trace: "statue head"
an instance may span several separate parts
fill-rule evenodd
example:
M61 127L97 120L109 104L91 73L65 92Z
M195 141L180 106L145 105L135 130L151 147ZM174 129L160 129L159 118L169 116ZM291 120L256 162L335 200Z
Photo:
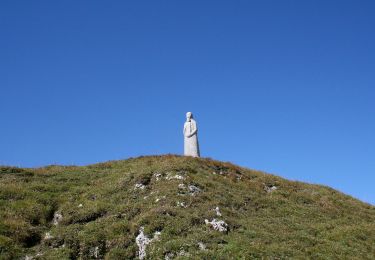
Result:
M191 121L192 117L193 119L193 114L191 112L187 112L186 115L187 121Z

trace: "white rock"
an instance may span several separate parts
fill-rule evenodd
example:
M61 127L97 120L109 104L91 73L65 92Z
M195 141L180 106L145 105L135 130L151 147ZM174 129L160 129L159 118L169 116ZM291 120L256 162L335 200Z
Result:
M222 215L220 211L219 207L217 207L213 210L215 210L217 216L221 217Z
M141 183L137 183L136 185L135 183L134 189L139 189L143 190L147 187Z
M265 190L269 193L278 189L277 187L273 185L274 186L265 186Z
M139 259L144 259L146 256L146 249L147 245L151 243L153 241L158 240L161 234L161 232L158 232L158 231L154 233L154 237L151 239L148 238L144 233L144 227L140 227L139 234L136 238L136 243L139 249L138 254Z
M182 183L178 185L179 190L180 189L184 189L185 187L186 186Z
M206 219L205 218L205 223L208 224L210 224L214 229L215 230L219 231L220 232L226 232L228 230L228 226L223 220L219 220L213 219L211 222Z
M95 258L99 258L100 254L99 248L97 245L93 250L93 255Z
M158 173L154 173L154 178L155 176L157 182L158 181L161 179L162 175L163 174Z
M194 196L196 194L202 191L201 190L201 189L193 185L189 185L188 187L190 194Z
M156 199L155 202L158 202L163 199L163 200L167 198L166 197L165 195L161 197Z
M166 260L170 260L174 258L175 254L174 256L174 253L170 252L166 254L164 259Z
M176 179L179 180L183 180L186 179L182 176L177 174L176 175L172 175L170 172L166 177L165 179L168 180Z
M79 208L83 207L83 204L79 204L78 206Z
M187 257L191 255L189 253L182 249L182 251L181 249L178 253L178 256L186 256Z
M176 257L181 256L189 257L190 255L190 254L182 249L177 253L170 252L166 254L164 259L166 260L170 260Z
M51 239L54 237L49 233L51 232L46 232L44 238L46 240Z
M154 233L154 236L152 240L152 241L156 241L160 239L159 238L161 234L161 232L157 231Z
M202 242L198 242L198 246L200 250L206 250L206 245Z
M140 232L138 236L136 238L136 243L139 249L138 254L139 259L144 259L146 256L146 249L147 245L152 241L144 234L144 229L145 228L141 227L139 232Z
M56 227L59 223L60 222L62 221L63 217L61 213L57 212L54 213L53 221L53 225L56 225Z
M177 205L179 207L186 208L187 207L185 203L183 202L179 202L178 200Z

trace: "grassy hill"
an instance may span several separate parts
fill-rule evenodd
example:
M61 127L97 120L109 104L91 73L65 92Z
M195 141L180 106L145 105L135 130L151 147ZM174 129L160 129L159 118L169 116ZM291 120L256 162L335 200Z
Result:
M67 166L51 166L35 169L26 169L7 167L0 167L0 259L59 259L125 259L139 257L146 259L246 259L256 258L277 259L293 258L333 259L375 259L375 207L357 200L328 187L291 181L272 175L213 160L168 155L144 157L119 161L112 161L83 167Z

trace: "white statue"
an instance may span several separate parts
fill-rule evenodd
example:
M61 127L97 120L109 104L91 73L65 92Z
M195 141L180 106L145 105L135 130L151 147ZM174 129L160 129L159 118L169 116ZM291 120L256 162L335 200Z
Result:
M187 156L199 157L200 156L198 140L197 133L197 126L196 122L193 118L193 116L191 112L189 112L185 115L187 119L184 125L183 134L184 132L184 155Z

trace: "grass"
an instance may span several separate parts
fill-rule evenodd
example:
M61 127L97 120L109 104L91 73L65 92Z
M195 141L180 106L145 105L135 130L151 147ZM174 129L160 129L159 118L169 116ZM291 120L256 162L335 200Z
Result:
M135 240L143 226L145 234L151 239L155 232L161 232L159 239L153 240L147 247L146 252L149 259L177 258L182 259L244 259L255 258L278 259L292 258L333 259L375 259L375 207L327 187L286 180L276 176L243 168L227 163L206 159L167 155L142 157L120 161L112 161L83 167L67 166L51 166L34 169L25 169L10 167L0 167L0 259L18 259L27 256L37 259L125 259L137 257L138 247ZM215 219L224 220L228 225L228 232L220 232L205 224L205 220ZM52 224L55 213L62 214L62 220L56 225ZM215 207L220 209L222 216L216 216ZM190 185L197 188L195 193L188 189ZM205 249L200 248L199 244L203 244Z

